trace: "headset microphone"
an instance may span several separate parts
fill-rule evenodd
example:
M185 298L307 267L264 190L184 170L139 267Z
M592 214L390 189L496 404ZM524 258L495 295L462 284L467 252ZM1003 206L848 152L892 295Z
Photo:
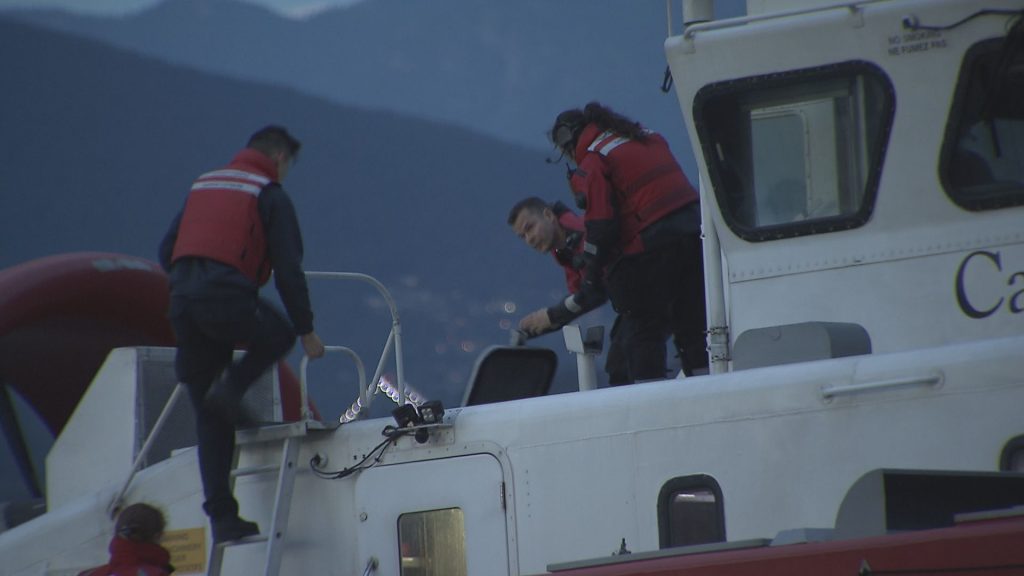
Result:
M559 163L564 157L564 152L560 152L560 153L559 157L555 158L549 157L545 158L545 162L548 164L552 164Z
M575 122L559 121L551 134L552 140L556 147L560 152L560 156L556 159L547 158L546 162L550 164L558 163L565 155L566 151L582 127L582 124Z

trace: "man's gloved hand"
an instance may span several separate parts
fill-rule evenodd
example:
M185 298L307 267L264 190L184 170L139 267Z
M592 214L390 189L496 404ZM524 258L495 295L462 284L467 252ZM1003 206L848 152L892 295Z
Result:
M555 327L549 317L547 309L543 308L530 313L519 321L519 329L531 336L535 336L551 330Z

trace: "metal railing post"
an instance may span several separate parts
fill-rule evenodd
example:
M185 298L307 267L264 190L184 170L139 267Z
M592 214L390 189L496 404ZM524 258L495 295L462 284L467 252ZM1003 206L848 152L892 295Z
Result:
M141 467L142 463L152 446L156 437L164 426L179 398L184 393L185 387L180 381L175 387L135 459L128 477L117 494L108 505L107 512L113 518L120 507L133 479Z
M348 355L352 358L356 365L360 394L360 398L363 400L367 384L364 365L361 359L355 351L348 347L330 345L332 346L324 346L325 352L340 352ZM300 364L300 399L301 403L300 414L300 419L305 420L309 420L313 417L308 405L307 369L310 358L304 354Z
M365 400L363 404L367 409L374 396L369 394L370 386L375 390L383 372L383 368L392 346L394 346L397 383L399 397L398 401L400 405L406 403L404 364L403 349L401 335L401 325L396 304L390 293L383 284L371 276L361 273L306 271L307 278L313 278L360 281L369 284L375 288L387 303L392 320L392 328L383 350L375 373L372 382L360 385L360 400Z

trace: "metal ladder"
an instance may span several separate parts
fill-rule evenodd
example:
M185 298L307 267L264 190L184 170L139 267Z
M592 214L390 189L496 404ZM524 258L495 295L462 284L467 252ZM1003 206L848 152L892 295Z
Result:
M282 559L284 537L289 518L292 495L297 468L297 459L302 439L309 429L319 422L305 420L295 422L265 426L237 431L235 461L236 467L241 446L272 442L282 442L280 464L234 469L231 474L232 486L238 477L273 473L277 472L277 482L270 525L258 535L234 541L215 544L210 553L207 576L220 576L225 551L231 547L261 543L266 544L263 576L278 576Z

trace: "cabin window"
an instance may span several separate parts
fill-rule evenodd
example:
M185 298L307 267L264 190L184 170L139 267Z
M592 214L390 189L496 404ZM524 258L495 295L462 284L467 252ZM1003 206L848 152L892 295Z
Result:
M694 106L694 117L716 198L728 227L747 241L761 241L848 229L863 225L871 215L894 110L894 96L890 81L878 67L864 62L849 62L813 69L746 78L708 85L698 92Z
M949 197L959 206L974 211L995 209L1024 204L1024 52L1006 48L1006 39L998 38L976 44L967 52L962 65L940 158L940 178Z
M721 491L718 483L711 477L704 474L673 478L665 483L659 494L658 507L660 548L666 548L725 541L724 509Z
M463 512L459 507L437 510L403 514L398 521L399 550L401 555L401 576L467 576L467 568Z
M1024 473L1024 436L1017 436L1006 443L1004 446L1000 456L1000 470L1012 472Z

